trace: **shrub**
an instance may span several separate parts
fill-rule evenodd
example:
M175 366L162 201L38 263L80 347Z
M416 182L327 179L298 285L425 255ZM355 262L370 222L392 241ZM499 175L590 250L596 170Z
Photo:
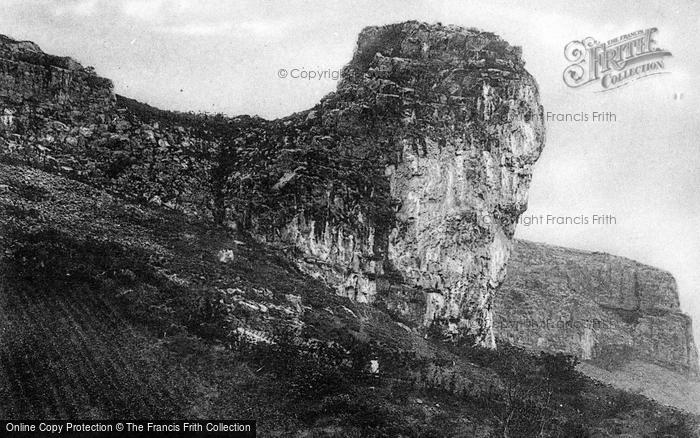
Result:
M355 387L375 382L375 376L369 372L368 366L372 356L372 345L358 341L352 341L344 345L333 341L309 340L302 342L297 339L294 333L281 327L273 336L271 343L251 343L240 337L235 343L237 348L248 360L252 360L277 376L280 380L285 382L285 391L294 398L316 400L330 395L347 393Z

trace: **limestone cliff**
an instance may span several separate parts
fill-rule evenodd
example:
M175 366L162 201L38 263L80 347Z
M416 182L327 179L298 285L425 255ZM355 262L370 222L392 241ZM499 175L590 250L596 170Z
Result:
M333 284L340 294L359 301L380 304L390 297L391 283L405 284L421 295L420 323L427 327L436 322L447 333L471 334L481 341L492 344L490 307L494 290L503 279L516 217L525 208L532 167L543 147L544 131L536 83L524 69L519 51L493 34L455 27L412 22L366 29L360 35L354 57L344 69L337 90L312 109L277 121L251 120L238 131L219 161L229 166L222 172L229 176L222 190L222 205L229 206L227 215L266 240L294 245L303 255L303 268Z
M5 114L0 132L0 153L5 157L62 173L137 200L156 202L241 227L261 239L294 250L293 257L305 271L326 281L342 295L358 301L385 306L425 327L437 324L446 334L470 334L493 346L491 304L495 289L503 279L516 217L525 209L532 167L544 144L544 130L536 83L524 69L520 51L493 34L459 27L408 22L394 25L366 28L360 35L353 58L343 70L338 88L312 109L271 121L245 116L233 118L168 114L167 121L129 100L113 96L111 83L73 60L44 54L35 44L0 38L3 79L0 83L0 110ZM419 298L418 314L393 305L406 292Z
M698 355L693 338L690 318L681 312L675 279L669 273L631 260L602 253L581 251L525 241L516 241L508 269L508 276L497 295L495 305L495 334L515 344L538 350L567 352L609 369L619 368L633 361L641 361L661 366L692 375L698 374Z
M91 67L84 67L71 58L45 54L35 43L15 40L0 34L0 157L6 161L19 162L62 174L114 192L128 199L161 203L189 212L208 216L210 209L211 160L218 146L218 141L212 133L212 128L222 123L219 118L172 113L158 110L114 94L111 81L96 75Z
M409 434L440 436L490 436L512 425L510 437L543 434L544 414L551 417L552 437L625 430L638 437L679 429L674 412L588 382L584 393L552 380L551 360L578 388L580 379L558 358L533 356L508 347L493 351L445 344L423 334L432 326L448 335L467 334L493 346L491 306L510 254L515 220L525 207L532 168L543 146L542 112L534 79L524 70L519 50L489 33L455 27L410 22L365 30L336 90L313 108L278 120L165 112L114 94L111 83L73 60L45 54L35 44L0 37L0 260L18 286L0 293L6 336L0 352L0 368L9 384L0 387L0 412L33 412L58 418L64 405L79 417L101 417L121 406L135 418L215 416L257 405L274 414L259 424L283 424L278 413L288 405L305 407L287 417L292 421L337 408L339 421L355 424L409 407L387 427L403 424ZM496 334L528 348L572 352L597 363L643 358L645 367L649 361L691 373L697 372L697 356L670 275L624 259L521 242L506 284L496 295ZM275 361L304 377L305 389L314 374L332 377L327 368L348 368L347 352L335 348L350 333L347 345L362 340L359 363L368 363L372 378L366 391L313 396L313 408L286 392L300 380L286 380L269 365ZM302 340L334 347L341 357L304 353L291 361L274 349L260 360L243 349L231 356L241 335L259 344L274 343L268 332L280 326L303 327ZM655 382L671 393L686 382L682 380ZM330 285L332 289L299 273L289 260ZM388 346L383 356L367 356L373 347ZM376 404L356 405L335 402L366 399ZM440 428L415 429L428 418ZM337 422L331 415L315 423L323 426ZM514 418L513 400L526 407ZM618 373L596 377L620 382ZM459 423L452 433L443 432L447 423ZM372 433L383 431L371 422L365 428ZM145 358L147 367L131 372ZM211 220L238 230L212 226Z

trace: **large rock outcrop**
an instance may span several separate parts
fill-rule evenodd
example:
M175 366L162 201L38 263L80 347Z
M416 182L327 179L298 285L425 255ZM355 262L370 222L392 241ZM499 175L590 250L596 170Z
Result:
M104 109L112 106L114 102L113 86L110 80L97 76L91 68L85 68L71 57L60 57L44 53L36 44L28 41L17 41L0 34L0 78L2 82L0 89L0 96L3 100L5 115L22 110L22 105L40 104L44 107L63 106L67 109L71 108L82 113L82 117L89 117L90 113L103 113ZM10 120L5 119L4 124L9 125Z
M670 273L624 258L603 253L583 251L517 240L509 266L507 279L502 285L495 302L495 334L512 343L535 350L556 351L571 353L600 366L614 370L634 361L640 361L658 365L696 377L699 371L697 350L693 339L691 319L680 311L676 282Z
M536 82L524 69L519 51L493 34L455 27L412 22L366 29L361 33L353 60L344 68L338 89L312 109L278 121L248 120L224 153L227 170L222 205L231 206L226 216L270 241L294 245L302 254L304 269L333 283L340 294L368 303L391 301L391 283L403 284L420 294L419 314L407 315L425 326L437 325L450 334L473 334L478 340L492 345L490 308L494 291L503 279L515 221L526 205L532 166L539 156L545 138Z
M479 341L493 346L491 305L495 289L503 279L516 219L525 208L532 167L543 147L544 128L536 83L523 67L520 49L507 44L494 34L458 27L409 22L365 29L360 35L354 57L344 69L337 89L312 109L271 121L245 116L234 118L169 114L169 123L155 122L149 109L113 95L110 83L71 59L45 55L35 44L0 38L3 80L0 84L0 111L4 111L0 142L1 155L60 172L135 199L158 202L244 228L260 239L287 247L304 270L332 284L339 293L355 300L380 305L425 327L437 325L447 334L471 334ZM416 303L403 305L409 295Z
M0 34L0 158L13 162L19 162L55 172L107 189L129 199L161 203L193 213L210 216L210 193L212 160L218 147L218 140L212 131L224 122L222 117L199 116L161 111L114 94L112 82L95 74L91 67L84 67L73 59L46 54L35 43L15 40Z

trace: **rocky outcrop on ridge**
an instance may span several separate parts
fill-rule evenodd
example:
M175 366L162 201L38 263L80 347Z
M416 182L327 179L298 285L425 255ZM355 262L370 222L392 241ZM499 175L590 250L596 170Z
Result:
M543 147L543 125L536 84L523 67L520 51L491 34L460 28L411 22L402 24L366 29L361 33L353 60L344 69L337 91L310 110L274 122L256 121L242 130L220 162L231 162L221 204L235 206L226 213L244 227L271 241L292 244L301 251L305 270L334 284L340 294L362 302L383 302L388 296L389 283L396 280L420 291L424 308L411 315L427 327L436 322L448 333L469 333L492 344L490 304L494 290L502 280L516 218L525 206L531 170Z
M332 285L338 293L361 302L376 303L425 327L437 325L445 334L467 334L493 346L491 304L495 290L503 279L516 219L525 207L532 166L543 148L544 132L536 82L524 69L520 51L493 34L459 27L410 22L363 30L352 60L344 69L337 89L310 110L272 121L246 116L231 118L172 114L154 116L146 107L113 95L110 83L72 60L43 54L36 45L2 37L0 105L4 115L0 137L0 153L7 158L47 168L136 199L156 202L246 229L261 240L291 248L302 269ZM416 296L416 306L400 304L406 295Z
M584 373L637 391L654 363L692 375L698 360L669 275L624 259L519 242L509 280L497 294L510 254L515 221L525 207L532 168L545 140L536 84L523 67L519 49L484 31L411 22L365 29L336 90L311 109L277 120L165 112L114 94L111 82L71 59L44 54L35 44L0 36L0 242L3 273L14 273L0 300L6 314L0 368L10 385L0 385L0 411L98 418L122 408L133 417L224 417L243 408L263 409L260 425L277 425L284 409L294 408L287 418L297 421L332 409L353 427L368 418L385 421L388 413L413 434L430 416L430 436L488 436L512 426L511 436L533 436L550 427L552 437L617 432L637 436L667 432L686 437L694 423L677 411L582 378L565 355L532 355L505 343L496 351L471 345L471 338L447 344L425 332L434 327L447 336L468 335L492 347L494 310L497 336L532 350L566 351L586 359ZM313 409L278 391L291 385L265 363L238 371L249 355L233 356L237 347L274 345L280 326L299 335L280 351L294 352L294 342L362 347L359 364L371 364L372 381L366 391L353 377L351 391L318 399ZM342 350L337 362L280 359L279 350L270 350L282 370L301 371L305 388L310 375L331 376L349 363ZM644 394L690 411L695 399L668 395L686 380L656 380ZM553 320L572 326L543 329L533 322ZM359 410L341 401L372 401ZM398 430L368 422L364 430ZM106 397L99 387L119 389ZM311 428L337 421L326 418Z
M603 253L582 251L525 241L516 240L508 271L508 275L497 295L495 303L495 334L512 343L529 349L570 353L599 366L614 370L634 361L639 361L657 365L696 377L699 371L697 350L693 339L691 319L680 310L676 282L670 273L624 258Z
M111 191L131 200L162 203L181 210L206 216L209 209L209 197L211 159L218 147L212 128L222 118L171 113L158 110L114 94L112 82L96 75L92 67L83 67L74 59L44 54L36 44L0 35L0 157L7 161L23 163L61 174Z

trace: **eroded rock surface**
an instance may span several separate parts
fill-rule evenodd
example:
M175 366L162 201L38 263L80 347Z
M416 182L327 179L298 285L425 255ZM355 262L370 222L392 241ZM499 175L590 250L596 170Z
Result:
M246 229L260 239L294 249L293 257L305 271L328 282L342 295L361 302L376 303L426 328L435 324L448 334L470 334L493 346L491 304L495 289L503 279L516 219L525 208L532 167L543 147L544 130L536 83L524 69L520 51L493 34L459 27L408 22L394 25L367 28L360 34L355 54L343 71L336 91L309 110L271 121L245 116L232 118L161 113L112 94L111 83L73 60L44 54L36 45L3 37L0 41L3 79L0 85L0 110L4 112L0 150L4 156L69 175L134 199L160 203ZM406 293L417 297L417 306L396 305Z
M698 374L698 353L693 339L691 319L680 311L676 282L670 273L624 258L602 253L583 251L517 240L509 265L507 279L502 285L495 302L495 334L515 344L537 350L569 352L600 366L613 370L633 361L641 361L662 366L693 376Z
M15 40L0 34L0 157L7 161L18 162L54 172L106 189L132 200L158 203L193 213L210 216L211 206L211 167L220 141L212 131L223 123L222 118L173 113L159 110L114 94L112 82L97 75L91 67L83 67L75 59L45 54L35 43Z
M222 204L233 206L226 214L267 240L293 244L305 254L304 268L336 285L338 293L366 303L391 301L388 283L397 281L422 296L423 306L409 317L428 327L436 322L449 334L467 333L492 346L490 307L494 291L503 279L516 217L525 208L532 167L543 147L544 131L536 83L524 69L519 48L512 47L493 34L455 27L410 22L396 25L367 28L361 33L353 60L345 67L337 90L312 109L274 122L259 121L241 131L226 155L230 165ZM246 198L243 205L232 200Z

